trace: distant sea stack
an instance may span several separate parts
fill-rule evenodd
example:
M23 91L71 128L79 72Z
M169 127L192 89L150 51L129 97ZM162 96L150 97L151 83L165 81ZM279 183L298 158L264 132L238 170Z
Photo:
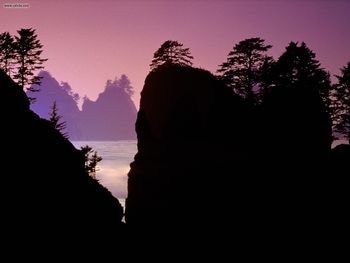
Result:
M100 245L105 249L109 244L117 248L117 240L123 240L121 236L123 227L121 220L123 213L122 207L116 198L104 187L84 172L84 156L47 121L41 118L29 109L29 102L23 90L0 70L0 98L7 103L0 103L0 116L2 123L2 137L3 141L1 151L2 161L9 169L3 173L2 188L2 215L4 231L2 236L7 240L6 245L12 244L17 250L30 249L30 254L40 256L45 251L53 254L66 255L70 252L77 253L80 244L84 249L94 243L96 250Z
M71 140L89 140L103 141L114 140L127 140L136 138L135 129L136 114L137 110L131 98L133 92L128 78L124 75L113 81L107 81L105 89L98 97L96 101L92 101L85 96L82 107L82 111L80 111L77 105L79 99L79 95L73 92L68 83L63 83L59 84L48 72L43 71L38 74L42 79L41 86L35 85L33 87L39 89L39 92L29 92L28 96L37 99L31 105L31 109L43 118L48 119L54 102L55 100L58 109L58 113L67 124L66 132Z
M62 118L61 120L66 122L66 127L65 131L69 136L70 140L76 140L81 138L81 128L79 124L80 111L77 105L77 94L73 94L72 90L68 83L63 83L59 84L56 79L52 77L50 73L46 71L42 71L37 75L42 78L40 85L33 85L33 88L40 90L37 92L28 92L28 96L35 98L35 102L31 104L31 110L38 114L41 118L48 119L50 118L50 113L52 110L53 103L56 102L58 113Z
M105 89L102 93L100 93L96 101L92 101L87 98L86 97L83 103L79 121L82 133L81 140L95 140L99 141L118 140L128 140L136 138L135 129L136 114L137 112L136 108L130 97L132 92L130 82L126 76L122 75L120 79L116 79L113 81L107 81Z

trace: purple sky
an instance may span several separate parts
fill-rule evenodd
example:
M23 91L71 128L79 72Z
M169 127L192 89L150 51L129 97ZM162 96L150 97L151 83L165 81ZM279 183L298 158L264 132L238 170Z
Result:
M44 57L49 59L44 66L59 81L67 81L76 92L94 99L103 89L106 81L124 73L128 75L135 89L134 101L138 108L139 95L146 77L153 54L166 39L176 40L189 47L194 57L194 66L205 68L213 72L217 70L217 65L225 61L228 53L235 43L246 38L258 36L273 46L270 54L277 58L290 41L304 41L317 55L323 66L333 74L339 74L339 68L344 66L350 59L350 0L262 0L258 1L246 0L130 0L77 0L73 1L63 0L34 0L22 1L0 0L0 32L8 31L14 35L17 29L31 27L36 29L45 50ZM3 8L3 3L22 2L31 4L29 9L11 9Z

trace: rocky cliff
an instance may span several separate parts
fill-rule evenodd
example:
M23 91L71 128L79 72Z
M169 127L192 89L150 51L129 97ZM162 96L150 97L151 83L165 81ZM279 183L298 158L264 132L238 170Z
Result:
M128 187L128 196L126 204L126 219L128 224L137 228L145 226L152 226L158 229L165 229L165 233L172 229L185 228L190 228L195 232L200 230L204 225L209 229L220 222L230 218L231 208L234 204L230 203L235 197L241 181L241 171L246 162L249 147L249 121L250 109L228 89L218 82L214 76L205 70L178 66L169 66L160 67L148 75L142 92L136 127L138 138L138 152L129 172Z
M336 221L333 214L339 219L344 199L343 176L338 169L336 174L331 173L337 160L344 166L349 157L344 149L337 151L343 162L331 150L331 130L329 118L318 93L311 87L294 87L290 88L276 87L262 105L257 107L249 106L224 86L211 74L205 70L173 65L159 67L148 74L141 95L141 101L136 124L138 150L128 176L128 196L126 202L126 221L141 246L146 246L150 236L158 240L151 245L169 249L173 253L189 250L193 253L204 253L219 248L220 252L227 252L234 247L239 253L250 254L252 250L274 255L277 250L283 253L292 253L296 240L303 250L310 241L322 246L335 237L331 230ZM179 236L182 242L175 245L173 241ZM194 249L193 244L199 245L200 249Z
M83 155L47 121L41 118L29 109L29 103L25 93L4 73L0 71L0 94L2 101L0 105L0 116L2 123L2 145L1 158L6 170L2 169L2 199L4 203L2 209L3 227L7 228L6 235L7 245L16 247L17 252L23 248L34 248L30 252L39 255L44 251L62 255L70 251L77 252L79 245L83 247L93 244L96 249L101 245L110 245L110 239L117 241L122 232L122 225L121 220L123 213L120 203L110 192L96 181L84 173ZM112 242L114 247L117 242Z

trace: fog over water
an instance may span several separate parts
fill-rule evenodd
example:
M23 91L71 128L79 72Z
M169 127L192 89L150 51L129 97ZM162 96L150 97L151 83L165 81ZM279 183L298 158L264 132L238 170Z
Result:
M122 141L74 141L72 142L76 148L80 149L81 146L88 145L92 147L103 159L99 164L98 167L99 168L97 172L96 177L102 185L109 189L113 195L119 199L122 204L127 195L127 174L130 168L130 163L132 162L137 151L137 140L124 140Z

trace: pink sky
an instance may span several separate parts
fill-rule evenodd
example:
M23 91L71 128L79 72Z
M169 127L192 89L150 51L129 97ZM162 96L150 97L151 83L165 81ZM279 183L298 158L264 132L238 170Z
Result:
M228 53L235 43L246 38L259 36L274 47L269 54L277 58L290 41L304 41L317 55L323 66L333 74L339 74L339 68L344 66L350 59L350 1L342 0L263 0L259 1L247 0L135 0L131 1L117 0L77 0L73 1L63 0L40 0L16 1L0 1L0 32L8 31L13 34L20 28L35 28L44 47L43 56L49 59L44 66L58 81L67 81L77 93L95 99L103 91L106 80L122 74L128 75L135 89L134 101L138 108L139 97L153 54L166 39L176 40L189 47L194 57L194 65L215 72L218 65L225 61ZM29 9L3 9L3 3L13 3L22 2L31 4Z

